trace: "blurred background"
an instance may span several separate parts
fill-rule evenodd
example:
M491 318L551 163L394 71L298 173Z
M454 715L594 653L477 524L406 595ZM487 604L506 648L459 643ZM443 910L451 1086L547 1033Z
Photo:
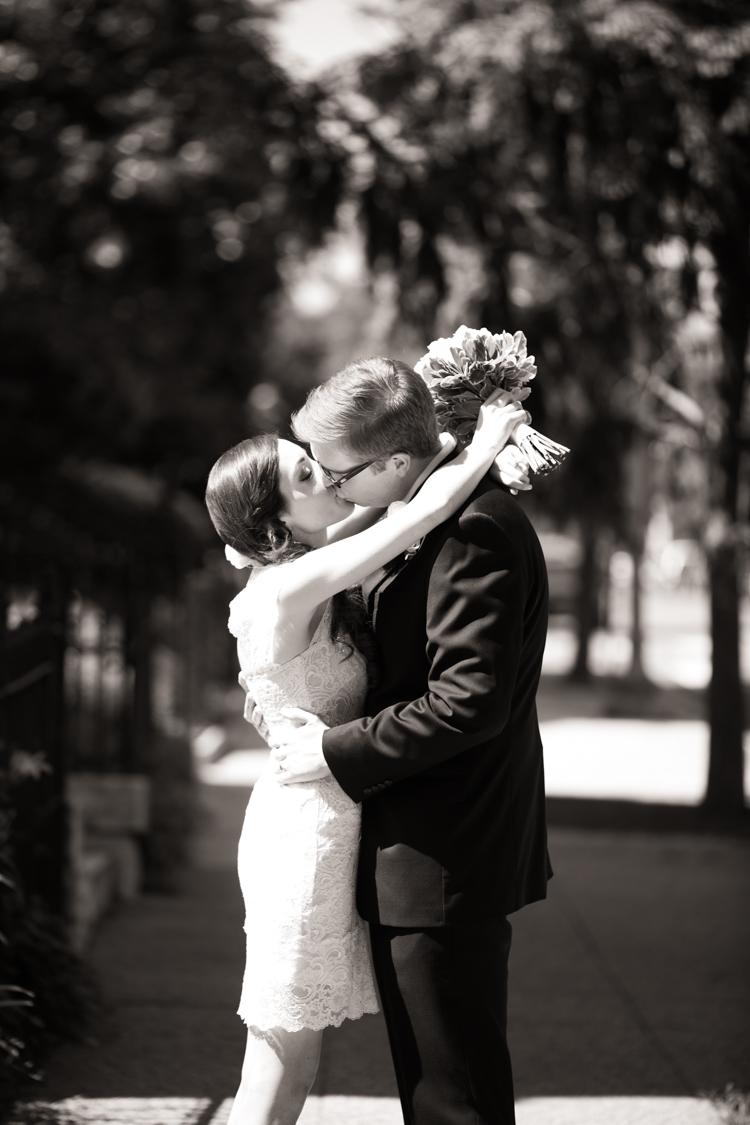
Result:
M743 697L750 666L748 618L750 205L750 21L742 0L569 1L517 0L0 0L1 167L0 264L0 826L4 1097L33 1072L50 1041L74 1034L90 988L76 967L101 915L140 892L179 893L195 838L223 787L250 785L263 761L262 746L244 722L226 606L244 579L227 565L201 503L208 470L222 450L255 432L284 429L310 389L352 357L383 354L415 363L435 336L452 334L459 324L525 333L539 368L530 403L536 427L572 449L564 466L519 499L540 534L550 573L551 619L540 704L552 825L746 834Z

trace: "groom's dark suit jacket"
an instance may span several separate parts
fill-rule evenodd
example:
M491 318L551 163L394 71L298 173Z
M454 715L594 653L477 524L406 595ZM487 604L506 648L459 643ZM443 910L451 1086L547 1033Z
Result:
M326 731L323 742L325 759L344 790L363 806L357 906L364 919L390 926L428 928L498 919L545 895L550 869L547 855L542 750L535 703L547 627L547 574L539 540L517 501L485 478L460 511L426 537L420 549L380 594L374 626L385 666L382 682L369 694L366 717Z

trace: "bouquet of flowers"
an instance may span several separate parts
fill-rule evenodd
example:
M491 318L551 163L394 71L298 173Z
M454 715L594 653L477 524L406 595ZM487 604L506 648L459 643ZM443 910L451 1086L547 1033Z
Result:
M481 405L498 387L507 393L506 401L523 401L532 393L528 384L535 376L537 371L533 356L527 356L527 342L523 332L491 334L486 328L475 330L462 325L450 339L442 338L432 342L426 355L415 365L415 369L425 380L434 398L439 423L461 440L470 438L476 426ZM522 421L510 437L525 456L533 473L543 475L558 467L569 452L567 448L551 440Z

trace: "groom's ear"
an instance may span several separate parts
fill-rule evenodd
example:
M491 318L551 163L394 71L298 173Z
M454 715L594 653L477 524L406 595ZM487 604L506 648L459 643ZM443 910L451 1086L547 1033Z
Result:
M406 476L409 470L411 462L411 458L409 454L404 452L399 452L391 455L390 459L393 464L397 476L402 477Z

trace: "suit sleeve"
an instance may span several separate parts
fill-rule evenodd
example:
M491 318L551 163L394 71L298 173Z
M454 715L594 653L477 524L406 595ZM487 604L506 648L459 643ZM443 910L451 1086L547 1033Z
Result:
M465 512L455 533L448 538L435 561L429 583L427 613L427 654L430 667L427 690L421 697L386 708L373 717L364 717L325 732L322 749L331 772L355 802L499 735L508 720L521 650L525 596L522 569L516 549L498 523L486 511Z

